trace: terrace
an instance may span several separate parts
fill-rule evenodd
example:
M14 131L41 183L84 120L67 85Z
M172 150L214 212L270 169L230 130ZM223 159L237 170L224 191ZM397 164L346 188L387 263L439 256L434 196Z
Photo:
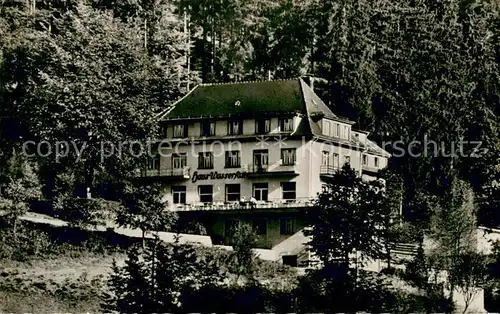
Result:
M280 199L270 199L266 201L254 201L246 200L225 202L223 201L219 202L203 203L198 202L189 204L174 204L170 207L172 211L216 211L239 210L253 210L268 209L305 208L315 206L315 198L297 198L288 200Z
M190 168L188 167L183 167L185 168L171 169L149 169L145 170L145 169L138 171L137 174L138 177L157 178L180 179L189 179L191 175L190 172Z

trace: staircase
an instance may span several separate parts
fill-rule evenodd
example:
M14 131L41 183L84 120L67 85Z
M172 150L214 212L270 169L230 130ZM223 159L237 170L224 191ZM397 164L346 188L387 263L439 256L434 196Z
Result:
M396 262L404 262L411 259L417 254L418 246L417 244L409 243L395 243L395 244L391 251L391 255L392 259Z

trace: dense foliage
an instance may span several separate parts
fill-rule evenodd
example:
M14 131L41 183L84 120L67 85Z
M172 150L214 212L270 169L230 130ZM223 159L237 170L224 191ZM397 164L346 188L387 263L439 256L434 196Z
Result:
M233 0L175 1L158 0L124 1L31 1L4 2L0 12L1 79L0 84L3 158L9 157L11 148L29 139L54 141L63 140L74 143L65 155L66 147L40 162L42 176L47 183L45 194L51 199L56 192L55 177L68 171L75 176L74 188L83 196L88 188L97 194L99 184L127 174L138 161L127 154L112 154L103 160L98 153L100 141L144 140L155 128L154 114L198 82L198 74L204 82L222 82L251 79L284 78L307 74L323 77L315 86L318 93L336 112L358 122L358 127L371 131L374 138L393 154L390 167L403 183L403 210L408 219L428 220L428 196L441 197L456 176L470 182L477 196L482 223L495 224L497 219L494 209L498 206L499 171L498 120L500 78L498 64L500 59L499 38L500 9L497 1L481 0L448 0L436 4L426 1L276 1L254 0L241 2ZM85 142L87 146L79 155L79 150Z
M441 249L435 263L451 270L447 284L468 290L471 278L480 283L483 260L462 246L463 238L473 233L477 206L480 224L500 225L499 205L500 179L499 111L500 107L500 2L493 0L396 1L352 0L246 0L140 0L136 1L80 0L1 1L0 15L0 209L8 214L16 235L17 219L41 193L59 211L58 215L79 224L106 220L100 214L104 197L122 201L121 224L137 226L146 231L171 218L163 216L157 191L149 195L146 188L128 192L125 187L134 180L134 170L143 164L144 159L135 157L138 148L130 143L141 143L156 136L155 115L200 81L209 82L286 78L306 74L323 78L314 82L316 91L336 113L354 120L390 153L390 198L385 198L345 169L330 191L320 196L318 212L312 213L313 247L326 266L339 257L348 266L350 255L359 251L369 257L376 257L392 248L374 240L392 236L390 213L401 196L404 216L430 230ZM196 286L198 267L205 267L190 248L156 246L152 251L130 253L146 258L146 262L131 255L129 268L114 270L131 281L117 281L113 309L128 311L174 311L184 304L191 304L193 312L208 304L178 301L179 278L188 274L179 270L179 260L185 259ZM239 288L205 285L208 294L225 301L242 296L250 311L289 310L292 303L309 310L316 304L319 311L332 309L314 300L325 300L344 290L340 297L349 305L370 304L359 308L345 307L345 311L369 310L374 311L394 310L394 306L358 300L372 300L375 291L387 291L383 283L362 279L368 288L357 283L361 276L344 267L342 284L328 282L332 275L320 276L326 283L307 277L317 291L304 286L312 298L269 308L257 283ZM129 290L118 290L136 280L147 283L147 289L137 291L137 296L150 302L139 307L129 307ZM415 262L407 275L422 287L428 273ZM440 288L426 286L426 296L441 300L443 296ZM244 260L250 255L244 238L239 253ZM30 155L28 159L13 164L22 149ZM229 301L213 311L232 311ZM440 311L447 306L427 306L426 311ZM183 294L202 299L196 290ZM156 267L163 259L171 268ZM462 270L473 270L473 274L464 278ZM157 285L165 280L170 286ZM158 218L150 222L150 214Z

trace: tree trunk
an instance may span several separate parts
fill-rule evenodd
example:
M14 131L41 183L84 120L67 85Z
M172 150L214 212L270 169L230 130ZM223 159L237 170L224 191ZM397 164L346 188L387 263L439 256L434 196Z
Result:
M148 35L147 36L148 29L147 22L147 18L145 18L144 21L144 48L147 53L147 43L148 37L147 39Z
M156 294L155 283L155 268L157 254L156 251L157 247L157 243L156 240L153 246L152 258L151 269L151 292L150 290L151 295L150 297L153 304L157 304Z
M145 230L141 230L142 232L142 248L145 249Z
M203 83L207 83L207 76L208 72L207 65L207 52L206 48L207 42L207 23L206 20L203 26L203 46L202 65L202 79Z
M387 253L386 251L387 257L387 268L390 269L391 267L391 251L390 247L387 247L386 249Z
M211 43L212 47L211 60L210 64L211 70L212 75L215 77L214 68L215 63L216 51L215 36L216 38L215 31L215 12L212 12L212 16L211 33Z
M15 217L14 220L13 229L14 239L17 240L17 231L18 217Z
M186 37L186 50L185 55L186 61L187 75L186 80L187 80L186 84L186 88L188 92L190 88L190 35L188 18L186 9L184 7L184 33Z

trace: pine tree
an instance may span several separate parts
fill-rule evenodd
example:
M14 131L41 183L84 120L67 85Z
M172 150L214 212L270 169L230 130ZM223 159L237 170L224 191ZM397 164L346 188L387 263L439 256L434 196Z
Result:
M9 162L8 182L0 195L0 210L5 218L12 223L14 237L17 238L17 228L19 221L19 217L23 216L29 209L31 205L31 201L38 200L41 196L41 185L37 176L35 166L31 163L27 161L20 155L14 155Z
M129 185L126 189L122 201L123 208L118 213L116 218L118 225L128 227L140 229L142 233L143 246L145 246L145 233L151 231L167 231L173 226L176 218L175 213L168 210L168 206L167 202L163 200L163 192L160 185L154 184L152 185Z

